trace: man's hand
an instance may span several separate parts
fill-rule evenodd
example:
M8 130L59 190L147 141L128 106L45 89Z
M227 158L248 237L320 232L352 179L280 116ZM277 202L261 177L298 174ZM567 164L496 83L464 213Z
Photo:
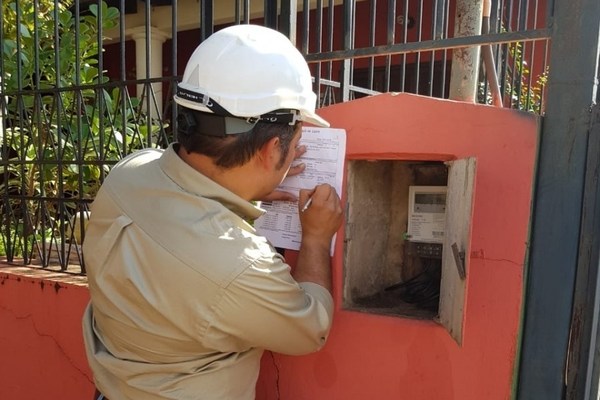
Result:
M318 240L324 243L329 244L333 236L339 228L343 219L343 213L339 196L334 188L327 184L322 184L317 186L312 190L300 190L299 209L300 219L302 226L302 232L303 240ZM308 208L304 209L309 199L312 199Z
M299 214L302 227L302 239L296 268L293 273L294 278L299 282L311 282L322 286L331 292L332 288L332 281L330 259L330 247L332 238L341 225L343 218L343 211L339 197L334 188L327 184L322 184L311 190L301 190L299 196ZM302 211L309 199L312 199L309 207Z
M298 200L295 195L291 193L282 191L275 190L264 197L259 201L287 201L294 202ZM294 176L299 174L303 172L306 167L304 163L299 163L291 166L286 176ZM300 144L295 150L294 160L296 160L302 156L306 151L306 146Z

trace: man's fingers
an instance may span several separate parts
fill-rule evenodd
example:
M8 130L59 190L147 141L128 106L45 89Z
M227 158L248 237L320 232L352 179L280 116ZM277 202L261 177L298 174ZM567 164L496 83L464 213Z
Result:
M315 196L321 200L324 201L328 201L333 193L335 193L335 190L331 185L327 184L321 184L317 186L316 186L314 190L315 192Z
M301 173L305 170L306 166L304 163L302 163L295 165L291 166L289 170L288 171L287 176L292 176L297 175Z
M295 154L294 159L296 159L300 157L305 154L307 149L305 145L300 145L295 148Z
M304 204L306 203L311 196L313 196L315 191L313 190L305 189L301 189L299 192L299 203L303 205Z

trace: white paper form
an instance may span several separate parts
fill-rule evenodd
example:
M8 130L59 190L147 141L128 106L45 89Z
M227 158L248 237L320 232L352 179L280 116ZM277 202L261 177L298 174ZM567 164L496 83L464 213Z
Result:
M316 185L326 183L334 187L341 196L344 167L346 140L346 133L344 129L308 127L303 127L300 144L306 146L307 150L301 158L297 159L295 163L305 163L306 167L301 174L285 178L278 189L292 193L298 197L300 188L312 190ZM301 238L301 226L298 213L298 205L294 202L273 201L275 202L263 202L260 206L268 212L256 220L254 225L258 233L266 237L274 246L299 251Z

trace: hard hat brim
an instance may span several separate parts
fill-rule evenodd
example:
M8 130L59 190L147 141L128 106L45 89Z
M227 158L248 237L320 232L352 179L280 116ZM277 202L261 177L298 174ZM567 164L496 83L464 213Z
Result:
M315 113L310 113L305 111L301 111L300 115L303 122L305 122L321 127L329 127L330 123Z

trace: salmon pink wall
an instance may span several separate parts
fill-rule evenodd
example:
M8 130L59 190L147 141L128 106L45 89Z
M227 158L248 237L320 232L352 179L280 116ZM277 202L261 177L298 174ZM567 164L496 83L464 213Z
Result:
M94 389L91 372L88 367L84 352L81 325L81 318L89 297L85 277L43 271L33 268L4 266L0 262L0 399L13 400L92 400Z
M336 311L333 327L327 344L319 353L300 357L289 357L267 353L262 361L263 368L257 388L257 400L287 399L302 400L326 399L495 400L509 400L518 346L523 284L538 128L538 117L517 111L430 98L407 94L384 94L324 108L319 111L334 127L347 129L347 160L366 159L410 160L446 160L469 157L477 158L470 250L467 260L467 284L463 328L463 344L460 348L443 327L434 322L348 311L342 308L343 256L343 233L338 236L333 264ZM296 254L288 251L287 257L292 264Z
M444 160L474 156L477 161L470 253L467 259L468 272L462 348L458 346L443 327L434 322L348 311L341 308L343 233L338 236L333 264L336 314L328 343L319 353L300 357L289 357L267 352L263 358L261 374L257 386L257 400L385 399L434 400L504 400L509 399L519 337L524 265L528 238L533 172L536 152L538 121L536 117L516 111L403 94L395 95L386 94L328 107L319 111L332 125L347 130L347 159ZM81 330L81 316L89 298L85 278L21 267L2 266L0 262L0 399L37 400L44 399L83 400L92 398L93 380L84 354ZM293 266L297 254L289 251L286 258Z

